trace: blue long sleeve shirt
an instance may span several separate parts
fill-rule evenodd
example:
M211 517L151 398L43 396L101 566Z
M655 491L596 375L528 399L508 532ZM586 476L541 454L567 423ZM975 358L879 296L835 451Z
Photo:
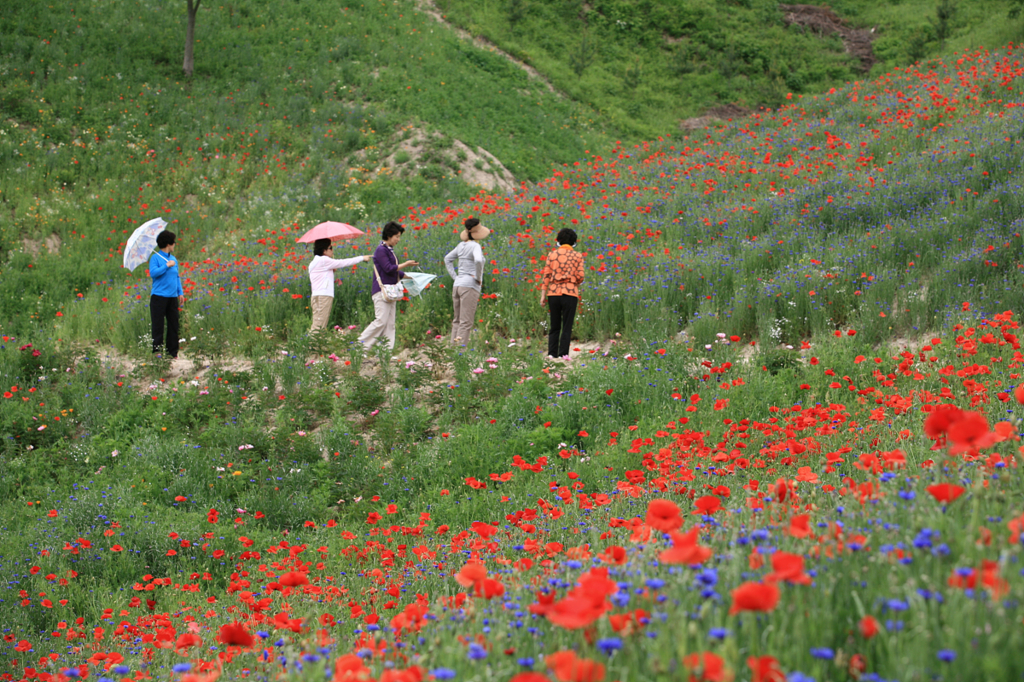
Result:
M183 296L183 289L178 271L177 258L172 255L168 255L158 250L151 257L149 264L149 273L153 281L152 295L164 297L176 297Z

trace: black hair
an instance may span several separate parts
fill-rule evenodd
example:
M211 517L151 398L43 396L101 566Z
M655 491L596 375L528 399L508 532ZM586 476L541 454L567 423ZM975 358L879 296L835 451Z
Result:
M162 249L168 246L176 243L176 234L168 230L165 230L158 234L156 242L158 248Z
M314 242L314 256L323 256L327 249L331 247L331 239L327 238L322 238L324 239L319 239Z
M472 229L480 224L480 220L476 218L469 218L464 221L464 225L466 229L467 235L468 240L473 240Z
M577 235L575 231L569 228L563 228L557 233L556 241L561 245L567 245L574 246L577 242Z
M382 241L387 241L393 236L404 233L405 229L401 224L390 220L382 229L381 237Z

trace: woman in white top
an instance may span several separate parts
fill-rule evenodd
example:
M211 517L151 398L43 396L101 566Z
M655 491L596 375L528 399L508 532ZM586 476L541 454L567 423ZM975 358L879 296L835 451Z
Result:
M464 223L465 228L460 235L461 243L444 257L445 268L454 279L453 292L453 307L454 311L450 342L457 345L467 345L475 320L475 315L481 293L481 288L485 261L479 241L490 235L490 230L482 225L477 218L469 218ZM457 260L458 270L454 269Z
M338 259L333 259L333 246L330 239L319 239L314 242L314 257L308 267L312 290L311 303L312 315L311 332L325 328L329 319L334 300L334 271L339 269L356 265L361 262L366 262L372 259L372 255L357 256L352 258Z

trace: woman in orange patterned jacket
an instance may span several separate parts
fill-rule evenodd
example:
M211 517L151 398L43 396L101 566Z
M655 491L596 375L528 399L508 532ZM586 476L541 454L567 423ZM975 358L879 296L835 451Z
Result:
M541 306L548 304L550 313L550 327L548 339L548 355L554 358L568 357L573 323L580 296L579 287L584 278L583 257L574 250L578 235L571 228L561 229L555 238L560 246L548 255L542 273L542 288L540 300Z

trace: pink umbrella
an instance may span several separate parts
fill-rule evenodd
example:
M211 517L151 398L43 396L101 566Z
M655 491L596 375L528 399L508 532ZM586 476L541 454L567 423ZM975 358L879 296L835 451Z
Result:
M296 242L301 243L312 243L319 239L348 239L362 236L365 234L353 226L343 223L331 221L327 221L320 224L310 230L297 239Z

